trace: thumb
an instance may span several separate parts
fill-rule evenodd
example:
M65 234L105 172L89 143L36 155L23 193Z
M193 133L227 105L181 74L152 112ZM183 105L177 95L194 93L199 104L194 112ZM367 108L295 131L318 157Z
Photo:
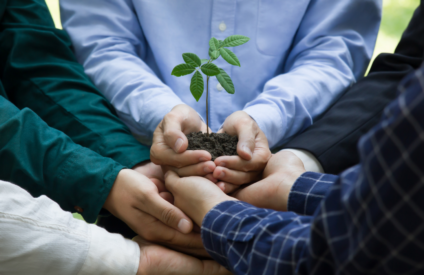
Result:
M182 233L187 234L191 232L193 228L193 223L190 218L185 215L182 211L167 201L158 194L153 194L149 199L150 203L148 208L147 213L153 216L162 222L166 225L179 231Z
M177 153L182 153L187 149L188 145L188 140L185 134L188 134L192 132L196 132L201 130L202 124L201 120L197 113L189 114L190 112L184 109L180 111L176 110L172 111L165 116L163 120L162 127L165 143Z
M241 127L237 127L237 129L236 129L239 140L237 144L237 152L240 157L246 160L251 160L253 156L253 152L255 148L255 141L257 133L255 132L253 128L245 127L247 128Z
M175 185L180 178L177 173L171 170L169 170L164 176L165 182L165 186L167 190L173 194L176 190Z

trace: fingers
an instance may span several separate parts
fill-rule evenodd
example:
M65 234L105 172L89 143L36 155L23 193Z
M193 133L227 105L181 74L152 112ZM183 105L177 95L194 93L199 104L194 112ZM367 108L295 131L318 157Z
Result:
M176 229L182 233L187 234L191 232L193 227L193 222L179 209L167 201L163 199L160 195L156 193L152 193L147 199L146 197L147 202L145 206L148 210L146 212L150 214L170 227ZM139 209L142 211L144 209Z
M201 150L189 150L179 154L175 153L172 149L168 148L162 144L157 144L151 147L150 156L151 159L155 164L173 166L179 168L199 163L200 162L210 161L213 158L209 152Z
M165 182L166 186L171 193L174 193L175 191L175 187L174 187L177 182L180 178L177 173L171 170L165 174Z
M181 153L186 150L188 145L188 141L185 135L193 132L200 131L202 126L202 122L198 114L190 107L186 105L178 105L170 112L165 116L162 122L162 129L165 141L168 146L173 149L175 153Z
M165 192L167 191L165 187L165 184L163 183L164 182L155 178L150 178L149 180L153 182L156 186L158 188L158 192Z
M141 274L184 275L229 275L231 273L214 261L210 260L203 260L154 244L145 241L138 237L137 237L132 240L137 242L140 248L140 260L137 275Z
M261 173L260 171L244 172L235 170L231 170L224 167L216 167L216 168L213 173L213 177L221 181L227 182L231 183L235 185L240 185L256 181L260 179Z
M271 155L266 152L263 154L259 153L253 155L253 158L249 161L243 159L238 156L222 156L217 158L214 162L217 167L225 167L232 170L242 171L246 172L251 171L262 171L266 165Z
M217 185L221 190L227 194L230 194L239 189L240 187L239 185L235 185L230 183L222 182L218 182Z
M180 168L177 168L169 166L164 167L165 172L166 171L171 170L177 173L180 177L199 176L205 176L212 173L215 169L216 167L215 163L211 161L206 161L208 162L204 162L184 167Z
M160 196L167 201L172 204L174 204L174 199L171 193L167 192L162 192L158 194L160 195Z

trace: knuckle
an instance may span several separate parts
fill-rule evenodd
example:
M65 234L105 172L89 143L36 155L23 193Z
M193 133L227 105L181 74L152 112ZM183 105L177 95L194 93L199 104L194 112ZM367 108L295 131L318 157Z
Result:
M165 224L170 225L173 220L174 214L174 210L170 208L167 208L163 210L161 215L161 219Z

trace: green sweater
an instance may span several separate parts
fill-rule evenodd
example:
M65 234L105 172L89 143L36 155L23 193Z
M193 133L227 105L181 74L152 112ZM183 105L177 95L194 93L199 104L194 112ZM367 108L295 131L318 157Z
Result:
M82 215L89 222L94 222L113 184L118 173L124 166L130 167L149 159L149 148L138 143L123 123L118 119L112 106L100 93L85 74L82 66L78 64L72 51L70 39L64 31L56 29L44 0L9 0L0 2L0 167L0 179L12 182L28 190L33 196L46 195L53 199L65 210L74 212L76 207L80 207L84 210Z

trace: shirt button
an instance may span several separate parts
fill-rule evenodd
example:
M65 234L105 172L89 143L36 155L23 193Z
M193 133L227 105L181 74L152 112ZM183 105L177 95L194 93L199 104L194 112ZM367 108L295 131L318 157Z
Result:
M219 26L220 31L223 32L227 29L225 28L227 28L225 23L223 22L221 22Z
M82 213L83 211L83 209L81 207L77 206L74 207L74 208L77 212Z
M219 83L218 83L216 87L218 91L222 91L223 89L222 85Z

